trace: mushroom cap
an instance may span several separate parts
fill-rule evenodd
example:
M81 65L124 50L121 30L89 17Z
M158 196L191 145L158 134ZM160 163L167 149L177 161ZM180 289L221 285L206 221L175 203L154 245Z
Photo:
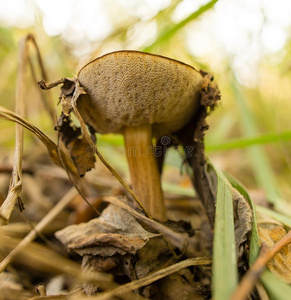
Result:
M138 126L151 123L153 135L158 137L178 130L190 120L199 105L200 89L203 79L202 75L194 68L178 61L161 56L137 51L117 51L102 56L90 62L79 71L78 80L87 93L81 96L77 104L78 109L86 123L101 133L111 133L122 132L125 126Z

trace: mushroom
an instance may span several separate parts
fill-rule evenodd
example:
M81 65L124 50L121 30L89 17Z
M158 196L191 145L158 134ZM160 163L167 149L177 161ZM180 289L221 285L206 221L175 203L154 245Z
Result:
M157 139L181 129L194 115L199 105L200 88L203 81L202 75L192 67L176 60L157 55L135 51L117 51L100 57L88 63L79 71L78 78L79 83L83 87L87 94L80 97L77 103L77 107L84 121L98 133L122 133L124 137L126 152L133 190L152 217L159 220L166 220L166 212L161 185L161 181L153 146L153 138Z

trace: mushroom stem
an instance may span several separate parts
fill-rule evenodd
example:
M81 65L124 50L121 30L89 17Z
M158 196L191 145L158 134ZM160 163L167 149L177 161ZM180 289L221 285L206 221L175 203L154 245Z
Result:
M166 220L166 211L164 203L163 194L161 187L161 181L156 158L155 157L153 152L152 135L151 124L133 127L133 126L126 127L124 131L124 137L127 159L128 161L132 185L134 191L153 218L160 220Z

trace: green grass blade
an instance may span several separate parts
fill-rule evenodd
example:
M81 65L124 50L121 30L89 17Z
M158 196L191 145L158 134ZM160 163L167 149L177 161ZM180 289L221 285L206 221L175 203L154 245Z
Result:
M250 160L252 164L254 173L259 186L265 190L268 200L276 206L282 199L276 185L276 181L270 164L268 158L262 148L258 146L253 146L248 148L250 156ZM241 128L246 137L250 137L251 138L257 135L258 133L257 127L254 118L251 113L247 105L244 97L238 86L238 84L234 78L232 85L234 96L239 108L241 119Z
M266 290L268 295L271 300L286 300L290 299L291 291L291 287L287 284L281 281L281 280L268 270L265 270L263 274L260 276L260 280ZM254 204L249 196L247 191L245 187L236 179L227 174L227 177L234 188L238 190L248 201L254 213L253 227L250 245L250 251L249 262L251 266L258 256L260 247L260 245L257 227L257 221ZM264 209L264 212L268 211L268 214L274 217L276 216L277 220L283 222L288 220L288 224L286 222L286 225L290 226L290 218L283 219L283 216L270 210ZM258 209L258 206L256 206L256 209Z
M268 295L271 300L290 300L291 296L291 286L286 283L285 283L268 270L267 270L261 275L260 279L263 285L266 290Z
M211 152L219 151L223 151L241 148L245 148L247 147L265 144L278 142L289 141L291 140L291 131L284 131L286 132L278 133L270 133L254 137L233 139L233 140L218 144L208 145L206 145L206 151Z
M166 41L170 40L172 36L190 22L197 18L205 12L210 9L215 5L218 0L213 0L208 3L202 6L196 11L191 14L186 18L178 23L174 24L171 26L165 29L152 44L147 47L143 49L143 51L150 52L157 46Z
M229 299L230 296L236 288L238 280L238 276L236 258L235 238L234 231L233 204L231 188L229 183L222 173L212 165L217 175L217 197L215 222L213 254L213 278L212 287L213 293L212 295L214 299L219 300Z
M171 182L167 182L163 181L162 184L163 191L176 195L190 197L194 197L196 193L195 192L193 189L194 188L188 188L182 187L178 185Z
M257 211L270 216L278 221L282 223L290 228L291 228L291 218L287 216L269 209L261 206L256 206L256 209Z

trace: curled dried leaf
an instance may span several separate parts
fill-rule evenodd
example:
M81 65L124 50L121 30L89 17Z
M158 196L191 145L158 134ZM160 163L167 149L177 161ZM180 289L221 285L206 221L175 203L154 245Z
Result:
M82 136L81 128L75 126L71 124L71 120L69 116L67 116L63 113L58 121L58 131L62 140L69 151L72 159L77 169L80 176L84 176L86 172L91 170L94 166L96 160L94 151L89 144L86 138Z
M234 216L235 238L237 255L237 259L240 266L247 265L245 258L246 249L248 242L249 234L252 230L253 214L249 205L245 198L239 193L236 189L232 188L233 206Z
M90 222L77 225L72 225L56 233L57 238L70 250L82 255L87 254L96 255L100 255L104 257L111 256L115 254L125 255L126 254L134 254L143 247L150 239L161 235L148 232L128 213L122 209L110 204L103 212L99 218L91 220Z
M78 100L80 95L87 94L76 79L63 78L47 85L43 80L39 82L40 88L46 90L54 87L62 83L61 89L60 102L62 106L62 113L58 120L57 128L60 135L61 139L70 153L72 161L73 161L80 177L84 176L86 172L91 170L94 166L96 160L95 157L95 152L88 140L85 136L82 136L82 132L80 127L75 126L71 124L70 114L74 109L73 102ZM96 141L92 133L90 140Z

